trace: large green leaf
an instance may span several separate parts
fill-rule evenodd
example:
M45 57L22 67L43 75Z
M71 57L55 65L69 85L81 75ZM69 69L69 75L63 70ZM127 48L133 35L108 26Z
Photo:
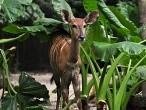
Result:
M126 52L131 55L138 55L144 51L145 51L146 47L146 46L143 45L138 43L125 41L123 42L121 42L117 43L118 47L117 45L118 48L124 50L122 51Z
M3 4L4 0L0 0L0 6Z
M114 14L122 24L123 25L127 28L129 29L131 35L138 36L139 36L138 29L133 22L129 20L119 11L114 7L112 6L113 7L109 7L112 12L113 14L114 12Z
M3 98L2 99L2 110L17 110L16 97L15 96L9 97L11 96L7 96Z
M131 67L133 67L135 64L136 66L136 64L139 60L145 56L145 52L140 53L142 54L134 55L125 55L120 62L119 65L122 65L126 67L127 65L128 67L128 63L131 58L132 61ZM146 59L144 59L144 60L140 65L140 66L145 65L146 65Z
M23 110L27 107L32 105L30 105L31 99L30 97L29 97L18 93L17 96L17 103L18 103L20 107L19 106L20 110ZM16 86L15 89L17 88Z
M50 18L42 18L40 19L36 19L38 20L34 21L34 25L43 25L47 26L52 25L53 26L57 26L63 23L62 21L61 23L61 21Z
M41 18L43 19L39 19L35 21L33 26L20 26L22 27L12 24L10 25L5 27L4 29L3 27L3 31L15 34L24 33L31 32L29 33L33 32L32 33L38 32L42 32L43 31L47 33L48 34L50 34L51 31L50 31L52 27L52 26L56 26L56 27L62 24L62 22L54 19L48 18ZM44 26L51 26L50 29L48 29Z
M138 55L145 51L146 47L146 46L143 45L138 43L125 41L123 42L115 43L111 44L103 42L94 42L93 44L95 52L101 60L105 61L109 61L109 60L112 56L113 54L114 56L117 51L118 50L124 51L125 52L130 55Z
M62 22L51 18L41 18L43 19L38 19L35 21L33 26L19 26L12 24L3 28L3 31L14 34L27 33L33 33L33 35L36 34L39 38L41 42L44 42L48 41L49 34L50 34L54 32L59 30L64 29L62 24L63 24ZM23 41L29 38L29 36L28 36L29 34L25 34L25 36L20 39L19 40L19 41ZM0 41L0 43L3 42L1 43L5 42L8 42L8 40L14 41L14 40L19 38L16 38L12 39L2 39L2 41ZM43 31L43 35L38 36L39 31L41 34Z
M139 18L139 9L138 5L134 2L130 1L124 1L126 0L122 1L121 0L118 4L117 2L117 6L116 6L119 11L125 16L126 16L126 18L131 20L137 25L139 25L139 22L137 22Z
M28 107L34 106L38 106L38 105L43 103L45 101L42 101L37 98L35 98L30 95L31 96L27 95L26 95L18 93L17 96L17 103L18 103L20 107L19 106L20 110L23 110L27 108ZM18 87L14 89L19 89L19 87ZM38 92L39 92L39 91L38 90Z
M3 27L3 31L8 32L14 34L25 33L29 32L32 33L30 32L34 33L32 32L36 33L34 32L46 31L47 32L46 28L42 25L30 26L24 26L20 27L16 25L12 24L8 26L7 25L4 29Z
M19 0L21 4L26 5L30 5L28 4L32 3L32 0Z
M94 42L93 44L94 48L93 48L95 51L95 55L96 55L103 61L109 61L109 60L112 56L113 55L115 54L117 50L116 45L108 44L110 43L100 42Z
M32 2L32 0L27 1L29 0L23 0L23 3L22 0L4 0L0 2L1 4L0 5L7 17L8 20L9 18L10 22L16 21L14 20L18 20L16 19L21 16L22 14L23 16L24 10L24 6L23 8L22 4L25 5L23 4L28 4Z
M130 31L129 33L129 31L118 19L106 5L104 1L102 0L92 0L92 3L91 0L84 0L83 3L85 10L89 11L90 10L95 9L97 7L101 13L102 14L104 15L111 25L112 23L116 29L115 31L116 31L123 36L127 36L125 37L129 36Z
M71 8L68 3L64 0L52 0L52 3L55 11L59 14L60 14L61 10L64 9L68 10L71 16L71 18L74 18Z
M49 98L48 94L49 92L46 87L45 85L42 85L33 78L28 75L24 73L22 73L19 78L19 84L18 93L28 96L27 95L29 96L41 98Z
M146 80L146 65L141 66L137 67L134 75L142 79Z
M27 32L27 30L16 25L12 24L10 25L9 25L4 28L3 27L3 31L8 32L13 34L17 34L25 32Z
M85 50L88 51L91 49L91 44L92 46L93 41L99 41L97 42L104 41L106 42L107 41L105 32L103 28L101 26L97 20L94 24L88 27L87 26L86 39L82 44Z
M103 13L102 14L106 15L104 16L107 17L107 18L111 23L120 28L125 28L126 29L120 22L117 18L106 5L104 1L102 0L97 0L98 2L97 1L98 5L99 10Z
M97 10L97 0L81 0L83 1L83 5L87 13L88 12L89 12L93 10Z

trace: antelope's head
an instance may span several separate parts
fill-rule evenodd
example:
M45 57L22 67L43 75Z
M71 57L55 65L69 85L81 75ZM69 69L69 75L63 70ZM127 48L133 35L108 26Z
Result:
M94 23L99 15L97 10L91 12L87 14L88 15L84 18L75 18L71 19L71 17L68 11L66 10L62 10L61 12L62 20L66 23L68 23L71 27L72 32L70 33L72 33L72 37L79 40L80 41L84 41L85 37L86 30L86 26Z

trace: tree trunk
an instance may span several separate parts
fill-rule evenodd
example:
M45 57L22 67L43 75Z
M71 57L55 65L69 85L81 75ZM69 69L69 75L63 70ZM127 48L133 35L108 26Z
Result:
M146 25L146 0L138 0L139 10L139 21L141 26L142 26ZM141 37L144 39L146 39L146 28L145 30L141 32Z
M146 0L138 0L139 10L139 21L141 26L142 26L146 25ZM142 85L142 95L145 96L146 96L146 83L145 81ZM141 32L141 35L142 39L146 39L146 28L145 30Z

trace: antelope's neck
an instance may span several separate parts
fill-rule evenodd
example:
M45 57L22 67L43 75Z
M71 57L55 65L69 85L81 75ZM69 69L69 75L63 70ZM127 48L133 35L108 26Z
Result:
M71 39L70 52L69 61L67 62L73 63L77 63L80 57L80 41L79 43L78 39L71 38L73 39Z

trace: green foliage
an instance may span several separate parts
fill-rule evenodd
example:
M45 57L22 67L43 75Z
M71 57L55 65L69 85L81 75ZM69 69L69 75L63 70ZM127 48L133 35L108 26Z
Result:
M29 34L33 35L33 36L38 34L38 32L45 32L43 33L47 36L38 37L40 38L40 41L47 42L47 40L50 34L52 34L52 32L54 32L58 30L60 30L56 27L62 25L63 23L61 21L55 20L51 18L42 18L44 19L39 19L35 21L34 20L34 25L32 26L20 26L22 27L12 24L10 25L5 27L4 29L3 27L3 31L14 34L21 34L21 35L15 38L7 39L0 40L0 42L5 43L9 42L9 40L12 41L19 39L19 41L23 41L29 38ZM46 26L50 27L50 29L47 29ZM41 40L44 39L45 39L45 41ZM61 26L60 29L62 28Z
M1 3L0 5L2 9L3 10L5 15L7 18L7 20L8 18L10 22L16 21L18 18L19 17L22 15L23 15L24 11L24 7L21 5L27 5L31 3L33 1L31 0L22 0L24 1L18 0L1 0L0 4Z
M41 106L35 106L31 107L28 107L24 110L49 110L45 107Z
M16 94L17 93L12 86L12 85L9 78L9 70L7 62L7 59L5 53L1 48L0 51L1 58L0 61L1 59L1 64L0 68L2 72L3 78L5 78L3 83L6 84L4 83L8 84L6 86L8 89L8 93L11 97L13 95L11 94Z
M118 50L123 50L121 51L125 52L130 55L140 55L140 53L145 52L146 46L145 46L141 44L132 42L124 41L123 42L115 43L109 44L111 43L99 42L94 42L93 44L95 52L102 61L108 62L112 56L116 54Z
M89 27L87 27L86 31L87 29L86 35L86 39L82 44L86 51L89 50L87 51L91 50L92 42L95 41L100 41L98 42L103 41L108 42L108 39L106 37L105 31L101 25L100 26L99 22L95 22L94 24Z
M36 19L38 20L34 21L34 25L38 25L49 26L49 25L53 26L57 26L63 23L63 22L50 18L44 18L42 19Z
M88 11L91 9L98 9L100 13L100 16L98 20L99 23L96 22L91 29L93 28L95 31L91 31L90 30L91 34L87 34L87 41L89 40L92 45L86 46L88 43L84 47L84 43L83 45L84 49L84 54L87 60L85 64L92 65L87 68L95 71L91 71L91 72L93 76L94 83L96 90L96 98L98 101L101 100L105 100L108 104L110 110L125 110L130 97L134 91L142 82L146 80L145 77L143 79L140 77L145 76L142 70L145 70L144 68L142 69L141 65L143 65L146 59L145 50L146 49L145 45L140 45L141 40L140 35L138 31L139 30L136 26L129 18L119 11L118 11L116 7L107 7L104 2L103 0L94 0L94 4L96 1L96 4L88 5L89 0L83 0L83 4L86 11ZM99 67L95 58L97 56L100 60L108 63L108 69L106 65L102 68ZM91 88L91 84L90 87L83 88L82 94L87 94L90 92L86 92L86 88L90 88ZM87 71L85 67L83 72L83 75L87 76L88 70ZM98 31L97 31L97 27L100 29L99 27L103 27L104 31ZM117 42L120 37L121 40L122 36L124 38L122 42ZM130 11L132 12L131 8L128 10L128 7L127 10L129 13L126 15L130 15ZM100 41L100 37L96 36L101 36L102 34L102 41ZM128 82L132 82L130 86L127 85ZM97 77L101 77L101 79L97 81ZM85 77L83 76L83 81L85 80L86 81ZM97 72L95 68L98 68L98 72ZM121 72L119 72L118 68L120 68ZM139 71L138 72L139 68L141 68L141 71ZM125 41L125 40L129 40L130 41ZM111 79L112 81L112 86L111 83ZM91 6L94 5L93 7ZM92 32L94 33L93 35ZM94 39L91 38L96 38ZM106 40L103 39L105 38ZM146 41L141 41L144 42ZM88 54L85 53L90 53ZM87 82L86 85L87 86Z
M3 98L2 99L2 110L17 110L17 108L16 97L15 96L9 97L11 96L7 96Z
M99 79L97 75L97 72L92 61L90 57L84 49L85 48L81 47L82 51L83 52L88 63L86 64L90 64L88 66L90 67L91 71L91 72L93 76L94 83L96 90L97 91L98 91L99 87ZM82 92L84 94L81 94L85 97L89 96L89 93L93 83L91 83L92 81L91 79L90 83L87 84L87 77L84 76L87 76L88 70L88 68L86 71L82 71L83 73L82 74L83 76L82 77L83 79L81 80L86 81L81 83L84 85ZM97 95L99 94L96 92L96 96Z
M127 1L121 1L117 4L117 8L120 12L121 13L128 19L132 21L138 26L139 23L137 22L138 20L138 14L139 16L138 11L138 7L136 3L135 2Z
M19 35L19 36L14 38L2 39L0 40L0 44L11 42L19 39L23 37L25 34L23 34Z
M24 73L22 73L19 78L19 86L16 86L15 88L17 91L17 100L22 110L27 107L31 106L35 106L39 104L39 103L32 100L30 99L37 98L39 101L39 98L48 99L49 99L48 92L49 92L46 87L45 85L42 85L33 78L28 75Z
M19 90L17 90L19 94L22 94L28 96L40 98L50 98L46 96L48 96L48 92L46 86L44 85L42 85L33 78L28 75L24 73L20 75L19 80L19 87L16 88Z
M125 28L120 22L117 18L106 5L104 1L102 0L98 0L97 4L99 9L102 13L102 15L103 13L105 17L108 18L109 21L117 27L121 28Z
M66 1L62 0L52 0L52 3L55 11L59 14L60 14L61 10L64 9L68 10L71 16L71 18L74 18L72 11L70 7Z
M44 14L38 5L39 4L31 3L29 5L25 6L25 10L23 14L23 15L20 16L18 20L19 21L25 21L26 22L28 20L32 22L37 19L40 18L44 18L45 15Z
M140 66L137 68L136 69L135 73L133 75L142 79L146 79L146 74L145 73L146 69L146 65L142 65L144 66Z
M8 32L14 34L27 33L34 33L38 32L43 31L47 32L46 28L42 25L32 26L26 26L20 27L16 25L13 24L8 26L4 28L3 27L3 31Z
M98 1L96 0L88 1L90 0L83 0L84 7L86 11L87 12L91 12L89 11L96 10L97 9L97 5Z
M126 48L128 48L128 50L121 46L120 48L124 48L120 50L122 51L126 51L128 52L123 52L116 58L112 60L111 61L110 68L106 68L100 69L98 65L93 65L93 61L97 62L93 59L94 60L89 59L92 58L82 49L88 62L86 63L90 65L91 72L93 76L94 83L92 83L90 84L92 85L86 84L82 92L84 96L88 96L89 94L89 90L86 89L91 89L91 86L94 84L96 89L96 99L99 100L107 100L110 109L113 110L120 110L121 107L123 110L125 109L129 99L131 95L138 86L140 86L141 83L146 80L144 76L143 79L142 79L140 75L142 71L138 71L140 67L139 66L143 60L144 61L146 59L146 55L139 60L132 68L131 63L131 59L129 60L129 64L126 68L127 71L124 71L124 68L122 66L120 67L123 71L121 72L125 74L121 74L117 69L118 65L120 61L125 56L129 55L128 51L129 53L132 50L132 54L134 50L135 51L134 54L139 54L139 50L138 52L137 49L131 49L129 52L129 49L130 49L127 44ZM136 78L134 84L133 82L130 88L126 86L128 82L131 78L132 80L133 74ZM118 79L120 84L117 83L119 82L116 82L115 76L118 76ZM112 78L113 82L112 80L112 86L108 86ZM136 48L140 48L142 46L138 44ZM99 80L99 78L100 74L102 79L104 80ZM88 70L81 74L85 75L85 72L89 73L88 72L88 71ZM99 68L98 69L99 72L97 72L95 68ZM136 71L138 75L135 76L135 71ZM111 48L110 45L109 47L105 47L107 48ZM144 52L142 49L140 52ZM105 76L104 70L105 70L106 74ZM103 46L99 47L97 48L103 48L101 47ZM114 48L119 48L118 46ZM143 73L142 77L144 75ZM84 78L86 77L81 77ZM120 86L115 86L118 85ZM113 89L108 89L111 88ZM144 47L143 49L145 49ZM108 53L107 51L106 53Z
M146 46L141 44L144 43L140 37L140 33L145 27L138 29L135 23L131 21L131 17L132 13L137 11L137 7L133 4L131 5L120 2L117 7L109 7L105 4L104 0L83 0L83 5L86 11L88 12L92 10L99 10L100 15L98 19L94 24L87 28L87 34L86 41L83 43L81 48L82 52L82 62L84 63L81 68L82 72L82 97L88 99L89 93L94 84L96 91L96 101L105 100L108 104L110 110L125 110L130 97L134 91L142 82L146 80L145 75L145 63L146 57L145 53ZM46 108L37 105L30 107L32 103L30 104L32 98L45 98L48 92L45 87L41 85L28 75L24 74L20 75L19 83L20 85L14 88L11 84L9 80L8 74L9 72L6 58L3 51L1 51L2 59L3 73L6 77L6 82L8 82L8 93L6 97L2 100L3 106L6 110L9 109L15 110L16 100L22 109L31 110L37 109L38 110L46 110ZM33 22L32 26L19 26L12 24L3 28L3 31L17 35L18 37L7 39L1 39L0 43L7 43L16 40L23 41L29 38L28 34L29 35L39 35L41 32L41 36L38 37L42 43L48 40L48 36L54 32L59 31L65 30L69 32L69 28L62 21L49 18L45 18L41 11L42 10L36 10L39 8L35 5L32 5L33 8L27 8L27 11L32 14L34 11L39 12L42 16L35 16L36 20ZM21 16L24 11L24 5L27 5L32 2L28 0L23 1L17 0L9 1L11 0L4 0L0 1L0 5L4 12L6 17L12 22L17 20ZM67 9L70 13L72 18L74 17L72 11L70 7L66 1L58 0L51 0L55 11L59 14L61 9ZM105 66L102 68L98 65L97 58L101 61L105 61ZM90 70L94 78L87 82L87 77ZM10 107L5 105L10 102ZM38 88L41 88L39 92L38 93ZM119 67L121 71L118 70ZM83 65L86 64L87 66ZM27 14L24 15L27 16Z
M138 30L136 29L138 29L133 22L126 18L123 14L124 13L119 13L121 12L117 10L116 7L109 7L113 14L116 15L116 16L118 19L122 24L123 25L129 30L131 35L134 36L139 36Z

